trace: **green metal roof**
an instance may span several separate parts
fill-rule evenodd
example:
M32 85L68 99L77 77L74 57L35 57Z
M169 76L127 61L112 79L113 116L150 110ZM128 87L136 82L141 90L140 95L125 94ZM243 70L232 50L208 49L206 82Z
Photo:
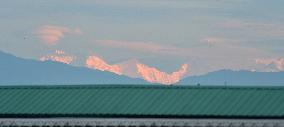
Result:
M207 87L173 86L146 86L141 85L137 86L123 85L84 85L80 86L0 86L0 117L172 117L187 118L192 117L209 118L264 118L284 118L284 87Z

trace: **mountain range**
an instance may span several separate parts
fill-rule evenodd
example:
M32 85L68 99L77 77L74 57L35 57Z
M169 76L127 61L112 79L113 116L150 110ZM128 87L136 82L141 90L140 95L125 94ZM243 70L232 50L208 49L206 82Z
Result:
M92 69L85 67L77 67L62 63L50 61L40 61L20 58L0 51L0 85L32 85L39 84L37 85L60 84L151 84L143 79L138 78L128 77L123 75L119 75L114 73ZM284 86L284 72L263 72L245 71L219 70L203 75L186 77L177 83L175 84L182 85L246 85L250 86L254 85L263 86L267 85L278 86Z
M268 86L266 85L275 86L284 86L284 73L283 71L279 72L258 72L242 70L240 71L224 70L221 70L212 72L209 73L204 75L198 76L192 76L185 78L179 82L177 83L179 84L202 85L225 85L230 86L228 85L237 86Z
M48 61L42 62L44 61L39 61L27 59L20 58L0 51L0 85L19 85L48 84L147 84L147 82L141 79L130 78L125 76L114 74L114 73L90 69L83 67L75 67L67 64L56 62Z

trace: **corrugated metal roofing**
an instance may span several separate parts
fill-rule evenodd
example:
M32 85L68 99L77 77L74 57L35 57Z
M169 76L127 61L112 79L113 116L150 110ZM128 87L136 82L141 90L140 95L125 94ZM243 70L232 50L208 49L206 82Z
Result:
M256 118L260 117L275 118L284 118L284 87L201 87L179 86L150 86L108 85L86 86L4 86L0 87L0 117L29 117L33 116L38 117L106 117L190 117L204 117L216 118L223 117L228 118L232 117L245 118Z

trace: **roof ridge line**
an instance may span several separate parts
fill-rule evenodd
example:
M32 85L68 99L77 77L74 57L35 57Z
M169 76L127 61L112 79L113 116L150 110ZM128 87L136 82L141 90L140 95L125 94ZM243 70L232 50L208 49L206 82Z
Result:
M238 89L242 90L245 89L264 90L279 90L283 89L284 91L284 87L280 86L205 86L179 85L124 85L122 84L118 85L108 84L106 85L100 84L98 85L33 85L13 86L0 86L0 89L91 89L89 88L96 89L104 89L108 88L108 89L112 88L119 89L126 89L124 88L131 89L175 89L227 89L234 90Z

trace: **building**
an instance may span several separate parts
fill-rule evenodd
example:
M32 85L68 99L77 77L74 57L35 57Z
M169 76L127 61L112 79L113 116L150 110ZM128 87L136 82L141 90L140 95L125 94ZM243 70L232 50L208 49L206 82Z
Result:
M131 85L79 85L73 86L68 85L64 86L0 86L0 126L3 127L89 127L101 127L105 126L110 127L167 127L171 126L180 127L284 127L284 87L201 87L185 86Z

